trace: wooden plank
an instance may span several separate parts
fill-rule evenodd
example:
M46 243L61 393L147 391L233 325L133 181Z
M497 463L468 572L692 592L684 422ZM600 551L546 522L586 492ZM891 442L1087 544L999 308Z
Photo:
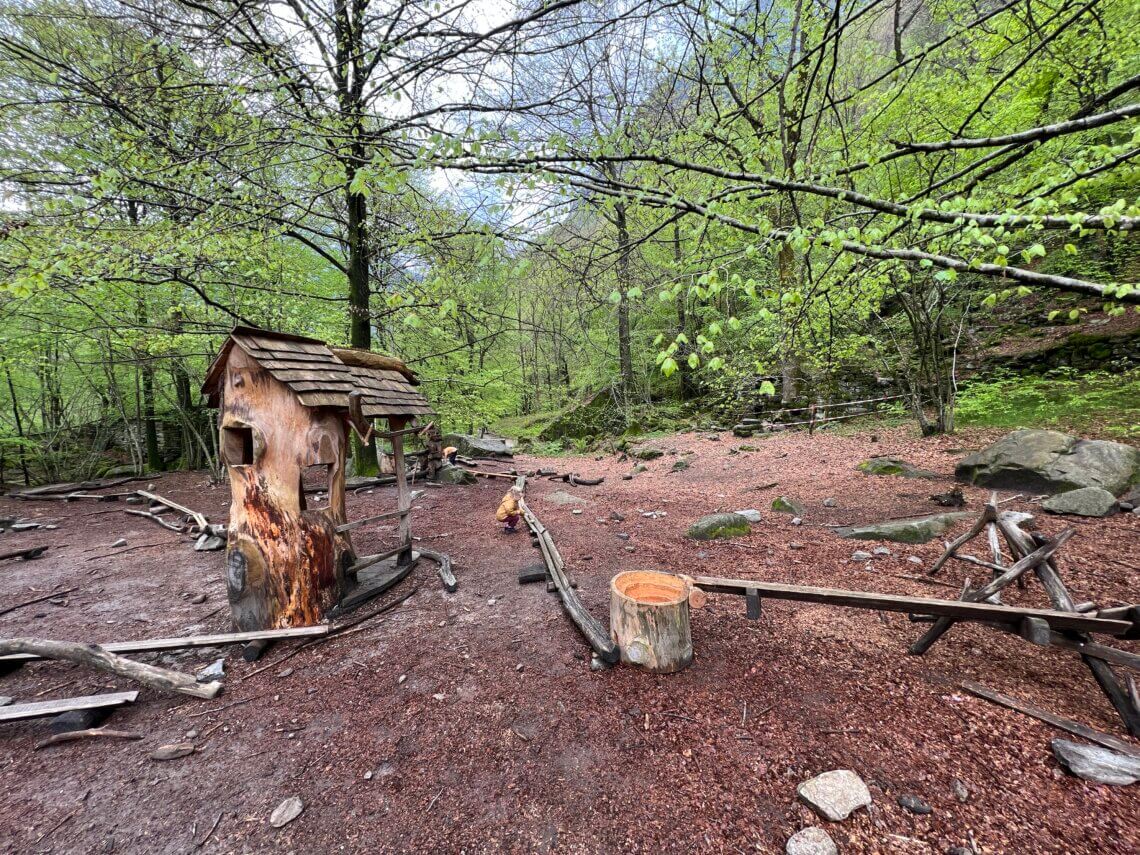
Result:
M409 541L385 552L361 557L349 568L349 572L358 572L361 570L411 549L412 543Z
M330 628L326 625L322 624L317 626L287 628L207 635L139 640L133 641L105 643L98 645L110 653L123 654L186 649L200 647L208 647L240 643L263 639L276 640L302 637L323 636L328 634ZM29 654L14 654L0 657L0 661L26 661L37 660L42 657Z
M52 716L71 711L114 707L135 702L138 691L128 691L45 701L0 707L0 721L15 721L41 717Z
M972 681L964 680L960 684L963 689L973 695L1039 720L1103 746L1134 757L1140 757L1140 748L1111 735L1100 732L1073 720L1056 715L1027 702L1020 701Z
M1073 630L1118 635L1130 630L1132 623L1094 617L1077 613L1040 609L1021 608L983 603L973 603L887 594L712 577L695 577L695 584L706 592L732 594L744 596L749 588L756 588L760 597L868 609L954 617L960 620L988 621L1018 625L1024 617L1041 617L1055 630Z
M395 510L382 513L343 524L336 527L336 533L342 533L347 532L368 524L386 519L405 516L410 513L410 508L405 510Z

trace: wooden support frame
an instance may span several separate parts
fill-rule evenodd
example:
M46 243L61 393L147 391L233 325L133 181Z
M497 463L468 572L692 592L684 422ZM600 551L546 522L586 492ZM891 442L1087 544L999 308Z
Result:
M51 716L73 711L111 708L134 702L138 695L137 691L122 692L52 700L0 707L0 722L15 721Z
M745 590L746 604L746 617L751 620L759 620L761 616L761 601L758 591L754 586Z
M406 477L406 464L403 448L403 438L406 419L391 416L388 420L393 455L398 499L397 510L399 517L398 533L402 548L398 552L397 566L406 566L412 563L411 517L410 519L411 499Z

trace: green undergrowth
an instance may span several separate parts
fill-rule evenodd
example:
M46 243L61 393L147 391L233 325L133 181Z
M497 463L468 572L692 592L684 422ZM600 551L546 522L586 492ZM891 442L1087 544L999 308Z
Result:
M1083 435L1098 435L1133 439L1140 438L1140 368L1114 374L1102 371L1078 373L1070 369L1057 369L1037 377L998 375L985 381L972 382L960 391L957 402L956 418L959 426L1006 428L1046 427Z

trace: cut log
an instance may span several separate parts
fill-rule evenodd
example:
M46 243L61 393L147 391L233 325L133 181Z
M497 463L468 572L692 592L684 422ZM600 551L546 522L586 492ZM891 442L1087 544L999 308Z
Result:
M62 699L0 707L0 721L12 721L51 716L69 711L113 707L134 702L138 695L137 691L122 692Z
M47 659L67 661L110 672L160 690L178 692L200 698L214 698L222 689L222 683L217 681L201 684L193 677L176 671L136 662L109 652L97 645L29 638L0 639L0 655L28 653Z
M452 570L452 563L450 557L445 554L421 548L419 554L437 563L439 576L443 582L446 591L453 594L457 589L457 581Z
M322 624L315 626L218 634L105 643L100 645L107 652L116 654L165 651L241 643L262 639L276 640L301 637L322 636L329 635L329 625ZM15 654L1 657L0 662L11 661L28 661L42 658L31 654Z
M628 571L617 574L611 581L610 633L620 652L621 661L655 673L672 673L683 669L691 663L693 654L689 612L689 585L677 576L651 571Z
M271 639L263 639L251 640L243 646L242 657L245 662L254 662L260 659L264 654L275 642Z

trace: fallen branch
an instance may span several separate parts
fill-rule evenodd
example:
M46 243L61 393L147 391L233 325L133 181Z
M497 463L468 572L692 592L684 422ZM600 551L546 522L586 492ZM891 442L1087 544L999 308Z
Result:
M46 544L0 554L0 561L18 558L25 560L31 560L40 557L49 548Z
M78 588L70 588L59 591L52 592L5 608L0 610L0 616L27 606L74 592Z
M156 514L146 511L131 509L127 509L124 513L150 519L167 529L179 533L185 533L185 526L179 526L166 521Z
M208 526L208 520L204 515L183 505L176 503L157 494L142 490L138 490L137 494L152 501L165 506L172 510L180 512L194 520L196 526L199 531L205 531Z
M419 551L420 555L434 561L439 565L438 570L440 577L444 584L445 588L450 594L457 590L457 581L452 571L452 563L450 557L446 554L433 551L421 548Z
M111 729L105 728L93 728L71 731L55 734L35 744L34 750L40 750L55 744L89 738L103 737L136 740L142 739L143 735L138 733Z
M29 638L0 639L0 656L11 654L31 654L47 659L67 661L110 672L162 691L172 691L207 699L215 697L222 689L222 683L215 681L201 685L191 676L172 670L133 661L109 652L97 645Z
M578 476L574 473L569 473L561 475L561 480L575 486L598 486L604 482L604 477L592 478L583 478Z

